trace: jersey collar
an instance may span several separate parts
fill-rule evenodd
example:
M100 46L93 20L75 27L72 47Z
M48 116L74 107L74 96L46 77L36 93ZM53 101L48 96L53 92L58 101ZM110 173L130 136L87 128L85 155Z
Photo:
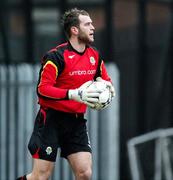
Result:
M79 52L75 49L73 47L69 41L68 40L68 44L69 50L73 51L78 54L81 55L83 55L88 47L90 46L86 45L85 50L83 52Z

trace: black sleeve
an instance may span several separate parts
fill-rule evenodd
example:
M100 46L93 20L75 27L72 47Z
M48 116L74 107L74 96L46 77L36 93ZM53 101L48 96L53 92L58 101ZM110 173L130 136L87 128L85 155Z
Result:
M102 60L99 55L99 59L97 68L96 73L94 77L94 80L96 80L96 78L101 76L101 66Z
M101 76L101 65L102 61L103 61L99 51L96 47L93 47L94 50L98 52L99 59L98 60L98 64L95 76L94 75L94 80L96 80L96 78Z
M65 63L64 65L64 60L63 55L62 55L56 51L51 51L53 52L47 52L43 57L42 65L44 66L44 63L45 65L47 61L52 61L57 67L58 71L58 75L60 75L64 69Z

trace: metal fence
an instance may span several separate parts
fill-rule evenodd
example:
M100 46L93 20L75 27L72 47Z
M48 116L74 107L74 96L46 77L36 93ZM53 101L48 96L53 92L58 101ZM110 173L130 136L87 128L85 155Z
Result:
M169 128L165 129L159 129L139 136L132 138L128 141L128 150L132 180L150 180L148 179L155 180L172 180L173 178L173 158L172 154L173 146L173 128ZM149 159L151 163L147 163L148 168L144 167L145 162ZM150 157L148 158L145 157Z
M0 180L14 180L16 177L30 172L32 168L32 159L27 149L27 145L33 128L33 123L38 109L36 93L36 85L38 77L39 65L20 64L18 65L12 65L6 66L0 65ZM106 64L107 68L116 88L117 96L113 101L110 107L102 111L87 110L86 117L88 120L88 125L91 143L93 151L93 180L119 180L119 73L115 64L109 63L111 64ZM74 179L72 173L66 160L57 157L56 164L52 180L70 180Z

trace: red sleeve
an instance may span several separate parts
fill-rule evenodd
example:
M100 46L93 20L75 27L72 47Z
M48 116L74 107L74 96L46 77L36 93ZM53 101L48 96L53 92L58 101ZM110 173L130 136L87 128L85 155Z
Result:
M55 87L56 80L58 75L58 69L56 65L51 61L47 61L45 65L43 66L41 71L40 74L40 80L37 89L38 95L43 97L57 100L60 99L65 99L67 95L67 89L63 89Z
M100 70L102 79L107 80L105 81L110 81L111 83L111 79L108 74L103 60L102 61L100 66Z

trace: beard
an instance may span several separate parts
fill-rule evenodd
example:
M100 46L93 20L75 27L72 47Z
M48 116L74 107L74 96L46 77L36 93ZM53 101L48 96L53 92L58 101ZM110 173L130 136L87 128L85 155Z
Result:
M91 44L93 42L85 33L80 30L78 37L79 44L80 43Z

